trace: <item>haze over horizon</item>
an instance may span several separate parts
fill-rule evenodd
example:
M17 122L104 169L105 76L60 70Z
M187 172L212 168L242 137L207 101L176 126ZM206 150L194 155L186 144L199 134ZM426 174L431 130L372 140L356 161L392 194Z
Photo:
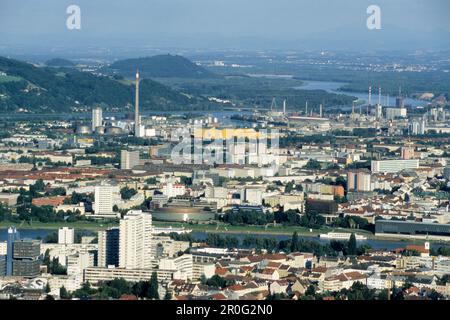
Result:
M109 1L105 0L44 0L39 2L30 0L17 1L5 0L0 4L0 54L20 50L50 52L56 48L76 48L80 50L87 47L147 47L205 49L269 49L277 50L302 49L351 50L450 50L450 21L446 15L450 8L450 3L445 0L314 0L245 0L148 0ZM67 30L66 25L66 9L71 3L81 7L81 30ZM382 30L368 30L366 26L367 15L366 10L372 3L381 7Z

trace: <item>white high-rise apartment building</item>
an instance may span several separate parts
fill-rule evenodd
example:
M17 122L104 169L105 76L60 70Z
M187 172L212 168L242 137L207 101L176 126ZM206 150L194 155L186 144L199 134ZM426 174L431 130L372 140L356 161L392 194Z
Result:
M118 187L114 186L104 185L95 186L94 193L95 197L94 210L95 215L109 215L113 216L117 215L113 212L113 208L115 196L119 191Z
M131 210L120 220L119 251L119 267L129 269L147 269L152 268L153 264L152 247L152 216L148 213L144 213L140 210Z
M389 173L396 173L406 169L415 169L419 168L419 160L417 159L410 159L408 160L373 160L371 163L371 171L374 173L384 172Z
M140 159L139 151L133 151L121 150L121 169L123 170L127 170L131 169L135 166L139 165Z
M100 126L102 126L102 109L99 107L97 107L92 109L92 131L95 131L96 128Z
M74 242L74 230L73 228L63 227L58 230L58 243L61 244L73 244Z

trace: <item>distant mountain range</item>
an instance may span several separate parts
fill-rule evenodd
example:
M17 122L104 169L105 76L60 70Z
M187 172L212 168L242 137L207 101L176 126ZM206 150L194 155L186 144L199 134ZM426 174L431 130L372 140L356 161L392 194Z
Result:
M74 68L58 67L41 67L16 60L0 57L0 112L27 112L36 113L73 112L86 110L95 105L102 105L111 110L126 110L134 105L134 84L118 76L99 76L91 73L78 71ZM188 95L170 88L158 82L148 79L141 80L140 91L142 109L169 110L175 110L199 108L203 108L210 103L205 98ZM66 61L59 59L50 61L52 65L66 65Z
M166 78L170 77L177 78L191 78L195 79L218 78L219 76L192 62L188 59L178 55L161 55L132 59L120 60L115 62L108 67L109 72L117 73L126 77L134 77L134 76L138 68L142 78Z

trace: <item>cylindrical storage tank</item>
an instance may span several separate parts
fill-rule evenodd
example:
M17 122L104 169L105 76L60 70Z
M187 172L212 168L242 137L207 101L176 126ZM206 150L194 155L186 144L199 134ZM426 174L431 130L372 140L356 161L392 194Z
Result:
M106 130L106 134L111 135L115 135L122 134L123 132L122 128L118 127L116 127L110 126L112 127L107 127Z

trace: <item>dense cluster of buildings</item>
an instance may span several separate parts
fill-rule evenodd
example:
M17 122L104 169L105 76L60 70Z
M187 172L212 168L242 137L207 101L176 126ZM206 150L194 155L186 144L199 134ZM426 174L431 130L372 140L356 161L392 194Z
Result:
M450 237L449 199L450 195L447 127L445 107L438 105L428 105L420 116L408 117L409 109L399 96L395 106L369 105L365 112L337 113L331 113L321 105L318 111L288 112L285 102L282 111L256 112L242 125L212 116L141 116L139 108L139 74L137 74L135 114L124 118L105 117L100 106L93 109L90 123L74 123L64 120L43 122L39 131L25 121L18 123L0 144L0 208L6 220L48 221L55 217L68 226L58 231L58 243L47 243L34 239L21 239L14 228L7 229L7 239L0 247L0 295L13 296L48 286L51 294L58 296L61 286L72 292L88 282L94 286L120 277L132 282L150 280L153 273L157 274L161 292L171 292L175 299L205 298L210 299L261 299L272 293L282 293L298 299L311 284L320 292L338 291L358 281L376 290L391 289L407 282L413 284L411 294L420 296L424 290L435 290L448 296L449 284L442 284L441 277L449 272L449 256L430 256L430 247L413 247L420 255L406 256L401 252L372 250L358 257L319 257L310 252L264 252L239 248L225 249L177 240L167 234L178 230L154 225L157 220L222 225L229 215L238 216L250 212L262 218L264 228L283 228L282 214L289 213L299 218L323 216L320 227L358 229L357 218L372 226L365 231L369 237L429 241L448 241ZM104 221L116 223L116 227L102 228L94 238L84 237L78 242L70 221L85 220L100 224ZM221 288L213 288L203 282L217 275L234 284ZM56 259L67 274L52 274L45 261ZM300 219L292 219L293 226L316 228ZM50 218L35 208L45 209Z
M19 239L16 230L12 228L8 230L6 259L0 259L4 274L0 279L0 297L33 298L28 295L41 289L41 295L35 295L34 299L43 298L47 294L58 296L62 287L72 293L88 281L94 287L106 281L122 278L130 282L149 281L153 273L157 274L160 295L170 292L174 300L199 299L217 300L224 299L265 299L268 295L281 294L292 299L299 299L312 285L317 293L325 294L351 288L354 283L359 282L370 289L391 291L409 283L405 298L417 299L433 290L445 296L450 295L450 284L441 282L442 277L450 273L450 257L430 255L430 244L408 246L391 250L371 250L358 257L332 256L318 256L309 252L273 253L251 249L231 249L210 247L202 243L192 243L174 240L153 228L151 214L140 211L129 211L120 222L120 226L98 231L98 243L88 243L89 239L82 239L81 244L73 241L74 229L61 228L58 233L58 243L49 244L34 240ZM48 254L51 259L56 259L67 268L67 275L51 275L42 264L42 256ZM223 287L218 287L203 281L215 276L222 278L228 284ZM417 255L404 255L407 250L417 252Z

